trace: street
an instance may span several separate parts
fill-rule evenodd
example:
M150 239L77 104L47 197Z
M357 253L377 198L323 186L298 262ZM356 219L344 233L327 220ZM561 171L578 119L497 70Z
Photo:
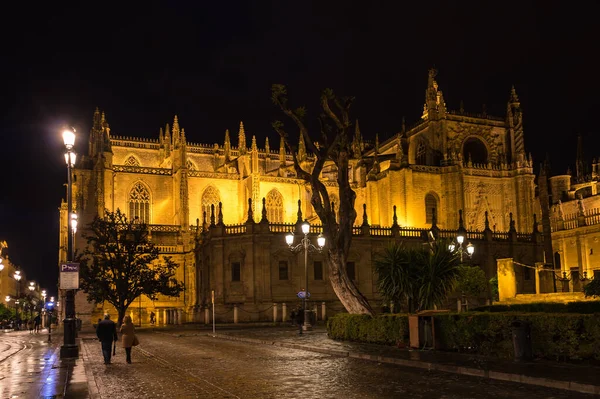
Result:
M207 331L182 331L170 333L150 332L139 332L141 344L133 350L133 365L126 364L124 350L118 347L114 363L108 366L103 364L99 342L84 338L83 349L87 367L91 367L101 398L304 398L433 398L579 398L587 396L571 392L436 372L431 372L368 361L275 346L237 342L207 336ZM294 332L290 330L290 337L294 339Z
M99 342L93 338L93 334L82 334L81 357L85 364L78 373L71 362L58 359L58 349L62 337L53 337L53 342L48 344L46 331L31 335L26 331L3 333L0 337L0 398L36 398L63 397L64 381L69 380L71 386L87 382L94 396L67 389L65 398L218 398L342 398L346 399L375 398L580 398L593 396L566 391L404 367L347 357L341 357L272 345L253 344L212 337L208 331L180 330L146 330L138 333L141 344L133 349L133 364L126 364L124 348L118 347L112 365L104 365ZM288 342L301 341L290 329ZM227 331L233 335L248 335L253 333L241 331Z

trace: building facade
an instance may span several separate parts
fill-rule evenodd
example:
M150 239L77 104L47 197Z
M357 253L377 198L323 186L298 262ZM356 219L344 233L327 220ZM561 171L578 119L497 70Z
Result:
M236 317L261 320L268 308L279 302L293 303L304 284L304 264L285 245L284 234L297 228L297 220L307 219L319 232L319 221L310 204L310 186L296 177L291 154L286 152L283 141L273 150L267 139L259 150L256 136L248 137L244 125L240 123L235 144L228 129L219 143L194 144L188 141L176 115L172 124L160 129L156 139L114 136L104 114L97 109L94 114L87 153L78 160L73 177L74 206L81 226L89 224L95 215L118 208L150 225L153 241L179 264L178 277L187 287L179 298L150 301L143 297L137 309L130 309L133 316L144 318L154 308L160 322L201 320L214 290L216 307L224 320L231 318L231 308L246 310ZM496 272L495 258L511 257L530 264L543 259L540 235L537 231L535 185L531 157L525 154L522 110L514 88L510 91L506 115L502 117L448 110L432 69L428 76L423 116L410 128L402 122L398 132L385 140L365 141L356 121L349 178L356 193L357 218L349 268L361 290L369 299L377 300L371 258L391 239L422 246L431 228L443 238L455 237L460 224L469 231L468 238L478 247L474 260L491 278ZM309 289L314 300L333 304L336 300L327 279L325 259L316 254L309 264ZM329 190L334 206L339 203L335 165L324 167L321 178ZM61 246L59 260L66 259L67 214L65 204L61 208ZM297 146L297 155L303 167L310 169L313 160L301 139ZM81 297L76 304L78 313L84 314L85 301ZM80 228L76 237L76 249L84 245ZM525 274L522 278L522 290L532 289Z

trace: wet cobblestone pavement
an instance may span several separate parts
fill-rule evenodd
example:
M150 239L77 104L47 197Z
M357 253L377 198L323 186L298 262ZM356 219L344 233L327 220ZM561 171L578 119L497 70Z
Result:
M212 337L207 330L174 330L140 331L139 336L141 345L133 349L133 364L126 364L124 349L118 348L112 365L104 365L98 340L82 339L82 350L93 391L99 393L91 397L132 399L137 398L318 398L491 398L581 398L594 396L566 391L412 368L271 345L245 343ZM217 331L224 334L262 337L277 333L280 340L299 344L310 335L298 336L295 329L284 330L252 329ZM344 347L350 344L330 341L323 332L313 331L311 339L329 340L332 346Z

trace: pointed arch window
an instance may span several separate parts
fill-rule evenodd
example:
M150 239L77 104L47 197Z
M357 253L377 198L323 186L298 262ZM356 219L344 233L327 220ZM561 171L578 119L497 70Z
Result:
M129 217L131 221L137 217L139 221L146 224L150 223L150 194L148 190L142 183L138 182L134 186L130 192L129 197Z
M132 155L128 157L125 162L125 166L140 166L140 164L138 160Z
M268 220L273 223L283 223L284 219L283 197L279 191L273 188L267 195L266 201L267 217Z
M427 163L427 149L426 145L423 141L419 141L416 148L415 156L415 160L416 164L421 165L426 165Z
M214 205L215 209L215 219L218 214L218 208L219 202L221 202L219 190L212 186L208 186L204 191L202 195L201 204L201 211L206 213L207 222L210 222L211 210L211 205Z
M433 220L433 216L435 212L436 216L437 216L438 203L437 199L435 195L431 193L429 193L425 196L426 224L432 224Z

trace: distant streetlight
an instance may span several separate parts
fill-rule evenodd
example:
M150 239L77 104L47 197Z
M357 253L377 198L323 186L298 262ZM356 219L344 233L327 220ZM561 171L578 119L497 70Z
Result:
M325 244L325 238L321 233L317 239L317 247L313 245L308 237L310 230L310 226L309 222L305 220L301 225L301 229L304 236L298 245L293 246L295 237L293 233L289 233L285 238L287 244L292 252L298 252L304 249L305 279L305 285L304 294L302 298L304 311L304 323L302 328L305 331L311 330L311 326L309 318L309 312L307 308L307 298L309 297L308 280L308 251L311 249L321 252Z

